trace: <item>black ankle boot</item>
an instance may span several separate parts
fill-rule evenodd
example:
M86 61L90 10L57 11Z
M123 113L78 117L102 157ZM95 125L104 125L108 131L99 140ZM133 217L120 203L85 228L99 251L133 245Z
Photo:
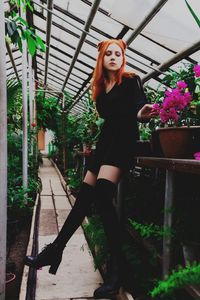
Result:
M59 248L58 245L59 244L53 243L52 244L48 244L37 256L26 256L25 259L25 264L31 267L38 269L44 266L46 266L50 265L49 273L53 274L55 275L60 264L62 259L63 248Z
M101 287L97 288L94 292L93 298L97 299L110 298L116 296L119 292L119 290L121 286L120 273L119 262L117 257L111 258L111 261L108 263L107 268L107 276L105 281Z

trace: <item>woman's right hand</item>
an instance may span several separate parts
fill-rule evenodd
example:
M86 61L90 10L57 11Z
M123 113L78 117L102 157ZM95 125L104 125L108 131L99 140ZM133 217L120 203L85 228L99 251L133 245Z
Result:
M154 104L145 104L139 111L137 115L138 122L139 121L147 121L151 119L152 117L156 117L158 114L158 112L154 110L153 105Z

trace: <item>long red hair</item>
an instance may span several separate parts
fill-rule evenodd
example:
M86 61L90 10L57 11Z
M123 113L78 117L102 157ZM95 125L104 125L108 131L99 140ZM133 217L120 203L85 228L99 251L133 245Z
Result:
M116 71L116 82L118 85L122 82L122 78L123 76L128 77L130 77L134 75L134 73L125 72L124 70L126 62L125 54L126 44L123 40L119 39L108 39L110 40L103 41L98 44L98 49L99 53L97 59L96 66L94 70L91 83L92 98L95 102L100 93L105 90L105 84L107 79L106 72L106 71L103 66L103 61L105 53L109 45L114 43L118 45L121 49L122 51L123 61L122 65L118 71Z

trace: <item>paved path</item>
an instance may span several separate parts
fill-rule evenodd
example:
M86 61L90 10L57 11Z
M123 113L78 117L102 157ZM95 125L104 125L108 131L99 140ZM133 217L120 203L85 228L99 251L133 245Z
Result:
M63 300L76 298L91 298L93 294L94 289L96 289L102 281L99 271L94 270L93 258L91 255L81 227L79 227L68 243L63 254L63 260L55 276L48 273L49 267L43 267L43 269L37 271L36 300ZM40 168L39 175L42 181L41 203L41 207L39 225L39 251L47 244L53 241L63 223L71 208L68 199L59 179L57 172L48 159L44 158L43 161L43 166Z

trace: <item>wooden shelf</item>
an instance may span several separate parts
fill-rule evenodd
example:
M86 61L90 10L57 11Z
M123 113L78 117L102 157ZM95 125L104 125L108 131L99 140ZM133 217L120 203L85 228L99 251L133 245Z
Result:
M135 158L136 162L136 165L139 166L144 167L163 168L172 171L183 172L187 173L200 174L200 162L199 160L189 159L177 159L169 158L151 157L137 157Z

